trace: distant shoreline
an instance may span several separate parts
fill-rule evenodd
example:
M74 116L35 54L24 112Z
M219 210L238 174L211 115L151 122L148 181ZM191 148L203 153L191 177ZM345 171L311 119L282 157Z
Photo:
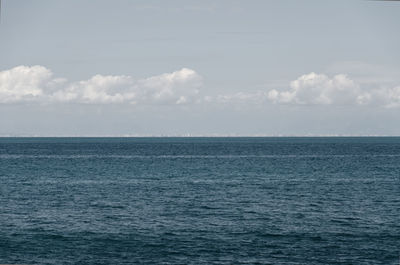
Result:
M44 138L104 138L104 139L108 138L112 139L123 138L171 138L230 138L399 138L400 135L293 135L271 136L231 136L227 135L227 136L222 135L220 136L0 136L0 139L13 138L39 138L37 139Z

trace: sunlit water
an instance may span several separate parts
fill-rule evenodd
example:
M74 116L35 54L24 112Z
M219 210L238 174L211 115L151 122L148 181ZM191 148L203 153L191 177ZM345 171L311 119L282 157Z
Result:
M249 264L399 264L400 242L400 138L117 138L112 139L64 138L2 138L0 144L0 263L51 264Z

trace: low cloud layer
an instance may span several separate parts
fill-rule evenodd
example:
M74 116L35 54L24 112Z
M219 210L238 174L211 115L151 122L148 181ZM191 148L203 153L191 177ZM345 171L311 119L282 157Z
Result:
M323 74L310 73L302 76L290 83L290 90L279 91L274 89L269 91L268 95L268 99L275 103L284 104L315 105L376 105L388 107L400 107L400 86L394 87L380 87L370 84L360 84L346 76L342 74L331 77Z
M56 78L50 70L42 66L20 66L0 72L0 103L7 104L26 102L53 103L106 104L164 104L175 105L192 103L215 104L241 104L258 105L275 103L277 104L314 105L337 105L358 106L367 105L389 107L400 107L400 86L388 87L380 86L376 84L360 83L342 74L331 77L323 74L310 73L302 76L291 82L288 89L279 90L275 89L251 92L238 92L234 94L201 95L199 90L202 85L202 77L193 70L186 68L177 71L143 79L135 79L130 76L95 75L91 79L75 82L70 82L63 78Z
M42 66L19 66L8 70L0 72L0 103L39 102L68 102L90 104L125 103L158 104L183 104L193 101L199 92L198 89L201 85L202 79L195 71L185 68L174 72L137 80L129 76L111 76L97 75L87 80L76 82L70 82L63 78L55 78L52 71Z

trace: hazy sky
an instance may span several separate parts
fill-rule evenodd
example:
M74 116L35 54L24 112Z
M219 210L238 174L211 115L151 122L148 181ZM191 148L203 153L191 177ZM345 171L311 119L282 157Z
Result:
M79 136L166 135L400 135L400 2L349 0L225 0L212 1L90 0L3 0L0 34L0 135Z

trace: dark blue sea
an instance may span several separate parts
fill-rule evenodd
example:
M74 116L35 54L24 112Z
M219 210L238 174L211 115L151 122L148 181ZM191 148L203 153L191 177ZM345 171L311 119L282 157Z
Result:
M0 138L0 264L370 264L399 264L400 244L400 138Z

